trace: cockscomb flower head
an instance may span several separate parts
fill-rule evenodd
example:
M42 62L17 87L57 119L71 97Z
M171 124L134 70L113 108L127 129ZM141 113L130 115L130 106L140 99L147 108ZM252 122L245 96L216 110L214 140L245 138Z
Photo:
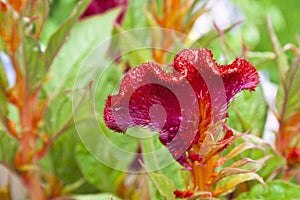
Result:
M120 9L121 7L121 12L117 18L116 21L118 24L121 24L125 16L125 14L127 10L128 4L128 0L92 0L91 2L80 18L83 19L83 18L97 14L105 13L107 11L111 9L119 7Z
M173 67L173 71L169 73L156 63L151 62L145 63L129 71L124 77L120 85L120 90L117 95L109 96L106 102L104 117L106 124L109 128L118 132L126 132L127 129L133 126L147 127L160 133L160 140L170 151L175 159L183 165L187 157L184 153L191 148L192 144L196 144L204 140L206 132L214 133L216 124L224 123L227 116L226 110L229 102L235 94L245 89L254 90L258 83L258 74L256 70L249 62L242 58L237 58L231 65L218 65L213 58L211 51L207 49L186 49L177 54L174 59Z
M258 74L256 70L249 62L242 58L237 58L231 65L218 65L214 59L210 50L206 49L186 49L175 55L173 63L166 66L161 66L152 62L145 63L127 72L120 83L119 94L108 96L104 111L104 119L106 124L109 128L118 132L126 132L127 129L133 126L137 126L151 129L152 131L159 132L159 138L162 144L166 146L175 160L181 164L187 170L191 170L194 184L194 188L198 191L210 191L210 186L225 176L223 174L217 175L213 170L225 161L214 156L221 152L238 137L235 137L232 130L226 125L225 121L228 115L227 110L229 103L237 93L243 90L248 90L253 91L258 84ZM199 175L200 171L205 172L205 174ZM220 129L224 133L220 137ZM237 173L233 171L227 174Z

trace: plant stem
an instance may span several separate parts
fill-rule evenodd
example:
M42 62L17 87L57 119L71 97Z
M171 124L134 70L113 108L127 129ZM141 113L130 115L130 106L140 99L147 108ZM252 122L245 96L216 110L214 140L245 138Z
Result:
M19 142L20 146L15 158L16 164L16 168L21 170L21 174L24 182L28 189L30 199L39 200L44 200L46 199L44 191L42 188L40 172L36 169L39 169L38 159L36 157L37 150L38 130L38 121L35 121L35 113L33 108L37 107L37 98L29 96L29 90L26 83L24 76L20 75L16 85L17 95L18 101L17 105L19 112L20 121L21 129L21 134L19 138ZM19 68L17 60L13 58L13 62L16 69Z
M192 179L194 186L195 190L198 191L205 192L203 191L210 192L211 192L211 181L214 170L214 164L213 159L209 159L205 164L193 163L192 169L191 171Z

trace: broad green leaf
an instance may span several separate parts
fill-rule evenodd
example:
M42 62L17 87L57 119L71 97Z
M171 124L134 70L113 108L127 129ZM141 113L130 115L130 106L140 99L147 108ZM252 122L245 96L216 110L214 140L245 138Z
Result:
M254 200L260 199L273 200L277 200L281 199L290 200L294 200L299 199L300 195L300 186L298 185L293 184L289 182L285 182L280 180L275 180L277 181L268 182L267 184L267 188L266 188L259 184L251 188L249 192L244 193L240 195L235 199L239 200L243 200L245 199Z
M174 159L167 148L161 143L158 137L158 135L154 135L153 137L149 137L151 133L147 130L140 128L135 127L131 129L129 129L130 132L134 131L138 133L143 132L148 135L144 135L147 137L141 137L140 143L142 147L144 163L145 167L149 170L159 172L167 177L173 181L177 189L178 188L184 188L183 177L182 178L183 173L185 173L189 174L189 172L185 170L182 170L183 167L176 161Z
M49 70L49 68L60 49L65 42L65 41L69 34L69 32L79 17L84 11L90 2L90 0L80 0L75 8L69 18L65 20L56 32L50 38L45 51L45 68Z
M143 7L145 6L148 1L146 0L141 0L137 1L129 1L129 7L126 13L124 20L122 24L122 27L126 30L145 27L147 26L147 21L145 16Z
M250 133L256 133L258 132L262 134L264 129L264 126L267 114L267 105L266 105L262 89L259 85L255 92L248 92L246 91L237 95L235 101L231 102L228 110L229 116L227 123L233 128L242 132L250 131Z
M118 14L118 10L115 10L99 16L89 18L78 23L75 26L72 30L68 39L59 52L59 53L55 58L52 65L51 64L50 72L53 76L51 80L45 85L45 89L49 92L54 93L52 98L59 93L64 91L67 89L72 89L74 85L77 73L78 73L81 66L86 59L95 48L109 38L111 34L113 26L113 22ZM105 66L96 66L99 68L100 67L103 71Z
M171 180L162 174L160 174L153 172L147 172L151 180L156 188L162 196L169 200L175 200L175 197L173 193L176 189L176 188L172 180Z
M77 200L122 200L114 195L110 194L103 193L105 194L94 194L78 195L74 195L72 199Z
M133 137L129 134L120 134L110 130L105 126L103 118L103 111L99 111L96 107L104 106L104 100L101 98L107 98L100 95L93 96L95 95L91 93L88 93L85 95L78 93L74 94L78 96L73 97L74 116L74 120L78 134L82 142L94 157L106 165L118 170L123 171L127 171L133 160L136 156L138 148L138 139L135 137ZM98 86L98 90L102 90L102 87ZM94 91L95 87L90 90ZM95 103L94 103L92 99L95 99ZM107 92L104 89L103 92Z
M42 34L40 40L43 44L47 44L48 41L51 36L60 26L65 20L69 17L76 6L78 0L69 0L67 1L51 1L50 4L50 8L51 12L48 16L45 24L43 28Z
M53 135L64 128L69 128L73 126L74 124L73 119L72 121L73 116L72 109L72 95L70 92L66 92L59 95L58 98L53 99L44 116L45 124L45 131L50 134Z
M79 2L77 6L69 18L64 22L62 24L55 34L53 34L45 51L46 52L42 52L42 48L40 42L38 41L47 13L47 2L38 1L33 5L27 6L25 11L31 16L36 17L35 15L40 15L37 21L32 24L33 28L32 33L28 33L26 37L24 34L21 44L23 45L18 49L19 59L19 63L23 72L23 76L26 77L27 85L29 86L29 90L32 92L37 88L45 81L46 77L48 71L50 66L61 47L64 43L68 35L70 30L77 20L77 19L87 6L88 0L84 0Z
M107 166L103 164L89 153L84 146L80 145L76 148L76 160L80 168L83 175L87 181L95 187L104 192L109 192L113 194L116 194L117 184L117 179L121 177L123 174L122 172L118 171Z
M55 142L50 151L40 162L40 164L43 170L47 171L48 174L55 175L64 185L63 192L66 192L67 194L74 193L82 193L80 192L89 193L94 193L99 191L97 188L91 185L84 179L81 171L76 161L76 148L80 143L75 128L71 128L64 132Z
M42 59L43 55L41 48L40 43L34 39L30 37L24 36L22 43L22 48L19 48L19 55L22 55L21 59L19 59L19 62L24 76L29 78L26 79L27 83L26 84L28 85L31 92L40 85L45 77L46 72L46 68L44 64L44 60Z
M256 180L263 184L264 184L264 182L262 178L258 175L255 173L247 173L245 174L239 174L230 176L225 178L218 182L216 187L215 192L218 195L224 195L231 191L233 189L238 185L241 183L252 180Z
M112 64L106 69L100 69L104 71L102 71L100 79L98 82L93 84L93 89L97 84L97 88L95 88L95 102L97 102L96 107L97 111L98 111L102 112L98 115L102 115L104 109L105 101L109 95L117 93L118 88L120 80L123 75L123 71L119 68L121 67L114 64ZM102 116L98 118L102 119ZM104 123L103 119L101 122Z
M82 65L86 59L96 47L110 37L113 26L113 22L118 13L116 10L103 15L89 18L78 23L75 26L72 30L68 39L55 59L50 69L50 72L53 76L51 80L44 85L44 92L51 94L51 101L45 116L46 116L46 128L49 133L55 133L69 123L67 126L74 125L72 118L74 113L72 102L72 97L77 90L84 90L83 94L78 95L79 100L83 98L82 95L87 95L89 92L88 84L93 78L89 78L88 73L92 73L96 76L101 74L105 69L106 66L98 66L96 62L101 63L99 56L91 56L94 60L90 60L89 66L84 65L88 68L81 71L89 71L84 74L81 77L85 82L79 85L80 89L72 90L75 84L76 74L79 73ZM106 86L111 82L115 83L119 79L115 70L114 72L109 73L105 73ZM108 94L107 90L111 91L111 87L100 87L99 92L103 97L103 93ZM80 118L82 119L88 114L86 114ZM106 96L102 100L104 106L104 99Z

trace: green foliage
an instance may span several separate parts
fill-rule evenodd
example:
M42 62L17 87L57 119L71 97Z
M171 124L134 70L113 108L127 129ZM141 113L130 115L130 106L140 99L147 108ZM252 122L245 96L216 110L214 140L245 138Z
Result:
M61 25L57 30L50 38L45 51L45 61L46 69L49 69L54 59L56 59L56 56L58 52L64 43L67 37L69 32L76 22L79 17L85 9L90 1L88 0L83 0L78 3L73 12Z
M265 164L258 166L254 167L259 171L257 173L263 178L266 180L271 179L272 179L278 174L280 169L285 168L283 167L287 164L284 158L280 155L279 155L277 151L272 148L270 144L258 137L253 135L246 135L242 137L242 138L235 142L236 147L237 149L240 145L240 148L245 150L244 151L237 154L235 159L240 160L244 158L249 158L253 160L260 161ZM245 144L241 143L241 139L242 140L246 142ZM248 166L244 166L247 167L242 169L249 169ZM248 143L250 145L244 145ZM253 148L253 146L255 147L257 148Z
M261 87L258 87L255 92L248 92L246 91L240 94L238 94L234 101L230 103L229 112L228 124L233 128L242 132L250 131L250 133L257 133L261 136L263 133L267 110L267 105L266 105Z
M125 30L130 30L130 29L146 27L147 25L147 21L144 12L143 8L146 6L147 0L141 0L137 1L129 1L129 7L127 12L123 23L122 26Z
M80 145L76 148L76 159L78 164L85 179L101 191L104 191L109 192L113 194L116 194L117 184L117 180L123 173L119 171L113 169L103 164L98 160L91 155L84 146Z
M96 47L110 37L112 30L113 26L113 22L117 15L119 11L115 10L104 15L93 17L82 21L76 24L76 25L72 30L68 39L56 57L50 69L50 73L55 74L60 74L60 76L54 76L45 86L48 91L54 92L54 96L68 89L72 89L76 79L76 75L87 57L91 52ZM61 45L62 44L56 41L57 45ZM74 46L79 47L74 49ZM54 36L53 37L53 41L55 41Z
M50 73L55 74L60 74L60 76L55 76L48 82L44 86L44 94L51 94L51 100L45 116L45 130L54 136L59 135L64 135L57 140L50 153L44 162L44 167L50 167L49 171L53 171L58 177L62 177L64 184L70 184L80 179L83 172L84 178L87 172L86 166L82 169L84 163L80 161L76 162L75 159L83 159L82 154L77 148L83 148L76 137L75 123L72 115L78 112L72 113L73 106L78 107L84 110L84 106L81 101L86 99L88 92L87 84L93 79L85 78L86 82L82 84L84 92L79 95L78 104L73 104L72 101L74 94L78 89L73 92L72 91L76 81L76 76L79 72L85 60L95 48L109 38L111 34L114 20L119 12L116 10L103 15L90 18L77 23L71 31L70 35L54 60L50 68ZM104 178L99 180L103 182L104 186L99 185L92 180L89 188L84 185L78 189L80 190L84 189L85 192L92 191L96 188L99 190L110 191L116 190L111 183ZM90 178L98 177L99 171L90 170L91 176L86 179L90 182ZM88 119L90 116L86 114L80 115L80 119L76 118L77 126L80 120ZM55 168L55 166L61 166L61 159L55 159L61 156L68 168L64 167ZM86 154L87 163L93 162L93 158L90 154ZM104 70L106 66L92 66ZM54 37L62 37L64 33L58 34ZM84 113L89 113L85 109ZM77 46L81 48L73 48ZM106 27L104 30L102 27Z
M262 178L258 175L255 173L246 173L244 174L239 174L227 177L218 182L217 186L216 187L216 191L227 191L225 192L221 192L220 194L224 195L231 191L238 185L241 183L252 180L256 180L263 184L264 184L264 182Z
M283 81L280 86L279 91L277 98L277 108L279 109L279 113L281 114L283 118L281 120L284 122L288 121L293 115L300 111L300 107L299 103L300 99L299 89L300 77L300 57L295 57L292 61L291 65L288 67L285 77L286 75L286 80L283 80Z
M57 177L59 177L62 182L67 185L75 182L81 178L81 173L79 169L75 160L75 147L79 144L78 140L76 136L76 132L73 128L57 139L57 140L49 153L41 162L43 168L50 172Z
M247 199L251 200L262 199L274 200L283 199L288 200L299 199L300 193L300 186L291 183L278 180L276 181L268 182L267 184L267 188L266 188L261 185L257 185L253 186L249 192L244 193L237 197L237 200L242 200Z
M36 107L47 100L46 113L40 121L32 121L37 127L37 137L44 135L46 139L38 138L34 154L45 142L47 154L37 165L41 170L43 186L48 187L47 177L53 175L64 184L63 193L80 195L71 195L73 199L84 200L117 199L124 182L133 177L139 177L129 173L132 162L136 160L137 151L143 151L143 167L148 178L147 186L153 199L176 199L173 193L176 189L185 190L187 185L191 185L190 172L182 169L159 140L157 132L149 137L150 132L132 127L124 135L115 133L107 128L103 119L104 102L108 95L114 93L124 72L127 67L133 68L144 62L154 60L151 47L160 48L167 39L158 29L127 31L132 29L158 25L150 12L151 0L130 0L123 24L116 24L115 20L121 9L112 10L103 14L79 20L80 16L92 0L70 0L66 1L50 0L40 0L34 8L29 7L21 13L13 12L13 8L0 5L0 49L15 59L19 66L24 88L9 87L3 64L0 61L0 160L13 168L19 142L25 138L10 137L7 132L7 119L11 119L16 124L15 128L20 135L24 128L19 117L23 106L18 107L9 102L8 92L10 88L21 101L36 101ZM204 47L211 48L218 60L226 62L236 57L242 50L241 37L249 48L245 56L259 69L266 69L270 72L272 81L279 83L279 92L277 98L277 106L282 125L300 111L299 99L300 67L299 48L294 59L282 46L279 41L286 43L295 38L291 33L300 32L297 18L299 11L298 0L291 0L289 3L271 0L264 1L234 0L237 6L243 10L246 18L241 26L237 23L220 32L216 29L210 31L193 44L195 48ZM229 106L228 125L241 132L248 132L223 151L219 161L225 161L224 165L215 168L213 192L222 196L228 194L246 180L249 191L240 195L240 189L234 193L240 199L297 199L300 195L300 186L291 183L278 180L287 165L286 160L271 145L260 139L263 133L267 110L262 89L259 86L255 92L242 92ZM173 53L185 48L188 42L180 40L179 34L174 37L174 46L170 47L169 62L173 59ZM187 24L198 5L196 1L183 24ZM159 16L164 12L163 0L157 0ZM6 41L10 37L17 42L16 52L11 51L13 44ZM205 196L208 192L196 191L194 198ZM110 55L119 51L123 60L115 62L118 55ZM294 119L293 126L286 129L298 128L298 121ZM277 68L269 61L275 58ZM263 20L268 13L267 27ZM208 139L204 146L214 143ZM214 144L217 148L223 141ZM280 9L284 5L291 9ZM33 107L28 113L35 113ZM293 134L298 135L298 129ZM110 52L110 48L117 51Z
M68 18L71 14L78 1L79 0L67 0L63 1L57 0L53 0L49 2L50 6L50 11L48 16L42 33L41 39L45 44L48 41L50 36L55 32L62 22Z
M176 188L173 182L168 178L162 174L160 174L152 172L147 172L147 173L149 176L154 185L159 192L161 196L165 197L166 199L175 200L175 197L173 193L174 192Z
M0 139L1 137L0 144L0 160L6 163L7 164L11 164L13 163L13 159L18 145L17 141L15 140L11 137L7 135L8 134L0 130Z
M111 199L116 200L121 200L115 196L111 194L101 193L102 194L98 194L82 195L77 195L73 196L74 199L79 200L107 200Z
M261 148L253 148L242 154L241 156L250 158L254 160L258 160L262 159L266 156L272 156L264 162L264 164L258 172L259 175L265 179L268 180L268 178L272 179L276 176L280 169L285 168L283 167L287 164L284 158L280 155L279 155L277 151L273 148L265 141L253 135L247 135L243 137L244 142L245 141L250 142L256 145Z
M51 94L52 100L46 114L46 118L49 123L47 126L49 132L55 133L68 123L73 123L69 120L72 118L72 112L67 112L72 109L72 94L71 92L74 86L76 80L76 76L85 60L89 55L93 49L110 37L111 31L112 31L113 21L117 15L118 10L99 16L90 18L79 23L73 28L67 41L56 57L50 69L50 73L55 74L60 74L60 76L55 76L48 82L44 86L44 92ZM87 88L87 83L93 79L86 78L86 82L80 87ZM81 48L74 48L75 45ZM107 27L104 29L101 27ZM105 65L100 67L106 67Z
M0 122L1 120L0 125L3 121L3 117L7 115L8 113L6 91L7 93L8 84L5 71L4 72L4 68L1 59L0 60ZM0 131L1 129L1 124L0 126Z

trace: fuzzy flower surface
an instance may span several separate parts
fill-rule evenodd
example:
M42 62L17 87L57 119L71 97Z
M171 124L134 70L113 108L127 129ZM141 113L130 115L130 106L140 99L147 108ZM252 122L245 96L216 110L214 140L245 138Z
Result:
M229 102L233 99L234 95L243 90L248 90L253 91L258 84L258 74L256 70L249 62L242 58L237 58L231 65L218 65L214 59L210 50L206 49L186 49L175 55L173 63L169 71L157 64L152 62L145 63L127 72L120 83L119 94L108 96L104 111L104 117L106 124L109 128L118 132L126 132L127 129L133 126L137 126L147 128L159 132L159 138L162 144L166 146L174 158L182 165L187 168L191 167L191 162L198 161L202 159L198 152L208 132L213 135L217 133L217 128L225 124L225 120L227 116L227 110ZM224 145L219 145L216 151L220 151L228 144L224 142ZM227 139L232 132L228 131L223 140Z
M125 14L127 10L128 4L128 0L92 0L91 2L85 11L80 18L82 19L83 18L97 14L105 13L107 11L111 9L117 8L117 7L121 8L121 12L117 18L116 21L117 23L121 24L125 16Z

